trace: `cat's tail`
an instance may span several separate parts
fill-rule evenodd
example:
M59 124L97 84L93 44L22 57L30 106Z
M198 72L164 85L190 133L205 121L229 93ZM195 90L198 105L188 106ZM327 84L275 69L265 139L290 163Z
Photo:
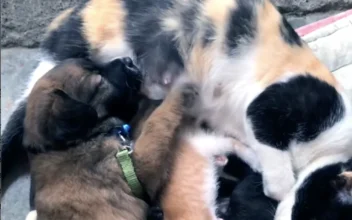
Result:
M29 166L29 162L27 153L22 144L23 135L24 129L24 122L26 107L26 101L21 101L18 105L16 109L11 115L2 133L1 138L1 179L2 191L4 192L9 185L17 178L24 173L28 171Z

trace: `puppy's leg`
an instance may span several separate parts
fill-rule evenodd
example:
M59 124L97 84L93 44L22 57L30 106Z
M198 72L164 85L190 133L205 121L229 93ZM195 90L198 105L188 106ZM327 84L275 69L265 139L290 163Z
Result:
M198 87L191 83L179 80L163 102L150 116L145 123L142 129L140 137L137 139L133 156L137 175L147 191L152 201L167 179L170 167L172 163L174 154L175 141L177 134L178 127L180 126L183 117L194 104L198 96Z

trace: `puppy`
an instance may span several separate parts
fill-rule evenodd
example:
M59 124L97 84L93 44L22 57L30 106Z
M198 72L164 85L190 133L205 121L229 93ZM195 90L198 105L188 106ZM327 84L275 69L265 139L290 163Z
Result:
M27 218L48 219L66 219L70 218L85 219L145 219L148 207L144 201L134 195L126 182L115 156L123 147L121 140L110 133L118 126L122 125L122 121L109 117L113 104L121 101L116 94L113 74L96 73L88 72L78 60L69 60L64 62L47 73L34 87L28 99L25 122L24 145L33 151L41 152L34 155L31 162L32 174L36 184L36 211L31 213ZM134 151L131 155L136 173L148 196L153 200L158 196L167 181L174 154L173 149L178 146L173 141L180 124L193 104L198 93L194 85L180 82L170 93L166 99L151 115L144 124L139 137L134 144ZM227 142L226 148L232 147L232 141Z
M106 65L99 67L88 61L82 61L75 60L87 68L93 70L100 71L107 75L112 74L111 79L114 83L115 87L116 102L112 105L110 107L114 114L126 122L129 122L136 112L138 110L139 100L141 100L139 89L142 80L140 72L133 64L129 58L122 58L124 59L114 61ZM1 154L2 166L2 170L1 174L2 184L5 189L10 185L14 178L18 178L18 174L17 170L23 170L28 172L29 166L27 151L23 146L24 121L27 105L27 98L17 105L17 109L12 114L1 136L2 148ZM31 208L35 207L31 199Z

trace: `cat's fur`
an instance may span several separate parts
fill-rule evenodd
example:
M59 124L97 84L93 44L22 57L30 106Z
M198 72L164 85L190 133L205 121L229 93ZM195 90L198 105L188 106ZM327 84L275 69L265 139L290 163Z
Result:
M317 161L326 160L326 166L337 161L346 162L352 155L351 141L352 137L352 116L351 103L346 97L344 90L327 68L321 63L269 0L210 0L200 1L164 0L160 1L150 0L139 1L133 0L90 0L65 12L53 22L42 44L42 48L46 56L35 72L35 76L64 59L71 57L87 57L99 64L106 63L113 59L124 56L132 56L144 74L143 92L154 99L163 98L174 80L183 72L187 72L193 79L202 84L200 94L203 111L199 115L200 120L207 119L215 130L240 138L254 150L259 158L257 162L247 154L239 155L254 168L262 173L265 194L277 200L282 200L292 188L298 175Z

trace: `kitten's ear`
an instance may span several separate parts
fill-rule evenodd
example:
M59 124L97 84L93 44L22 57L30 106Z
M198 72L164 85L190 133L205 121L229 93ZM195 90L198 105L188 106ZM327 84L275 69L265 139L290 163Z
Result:
M48 122L48 129L49 135L53 141L67 141L76 139L81 137L85 135L91 129L95 126L98 120L97 112L90 106L81 102L74 100L61 90L54 90L54 101L52 107L51 115Z

